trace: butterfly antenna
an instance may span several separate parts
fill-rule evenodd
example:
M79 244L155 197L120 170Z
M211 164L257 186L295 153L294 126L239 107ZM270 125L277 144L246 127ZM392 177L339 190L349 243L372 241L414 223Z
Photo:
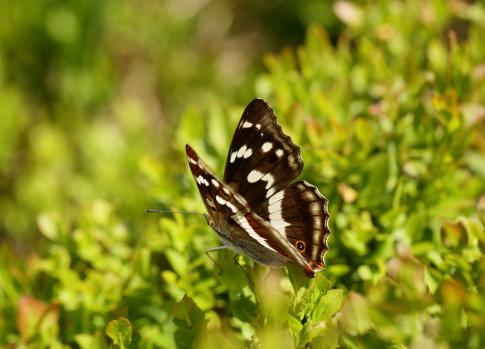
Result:
M168 213L173 214L177 213L180 214L199 215L204 216L204 214L199 212L189 211L178 211L166 210L150 209L146 209L145 212L148 213Z

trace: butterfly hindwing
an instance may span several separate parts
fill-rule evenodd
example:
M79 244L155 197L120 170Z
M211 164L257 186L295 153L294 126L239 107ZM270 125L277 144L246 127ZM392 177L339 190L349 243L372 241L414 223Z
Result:
M281 266L289 259L304 267L307 273L314 273L305 259L277 229L250 210L244 214L238 214L231 217L232 224L234 231L242 230L249 235L251 239L243 238L245 239L233 242L243 252L263 265L276 266Z
M276 193L255 210L257 214L280 232L307 260L311 262L313 268L321 269L325 267L324 258L324 254L328 250L327 239L330 233L328 225L329 214L328 213L328 200L320 193L316 187L304 181L298 181Z
M230 146L225 169L224 182L228 183L232 188L245 198L252 208L286 186L299 175L303 167L303 163L300 153L299 147L294 144L288 136L284 134L271 107L263 99L254 99L246 108L237 127Z

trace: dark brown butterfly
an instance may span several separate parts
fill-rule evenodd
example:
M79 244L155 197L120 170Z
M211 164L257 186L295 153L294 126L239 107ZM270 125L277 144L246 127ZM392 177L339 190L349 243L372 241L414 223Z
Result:
M254 99L246 108L234 134L227 158L223 182L205 165L193 149L187 144L186 151L189 165L208 213L205 218L224 244L217 249L229 247L250 257L262 265L277 267L282 266L290 260L303 267L308 277L313 277L315 273L325 267L324 256L328 248L327 239L330 233L328 225L328 202L314 186L304 181L291 182L302 172L303 163L298 146L293 143L290 137L284 134L271 107L263 99Z

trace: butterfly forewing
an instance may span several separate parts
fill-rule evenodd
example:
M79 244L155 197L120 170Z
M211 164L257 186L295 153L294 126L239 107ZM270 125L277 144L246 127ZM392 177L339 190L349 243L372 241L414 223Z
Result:
M225 169L224 182L228 183L236 191L247 200L251 208L253 208L276 192L285 187L295 178L299 175L303 167L303 163L299 149L282 130L271 107L263 99L254 99L246 108L237 127L230 146Z
M192 148L187 144L186 149L187 159L193 176L195 180L204 204L209 215L215 220L226 219L240 211L246 210L247 204L241 200L237 198L235 194L230 187L221 182L203 162Z

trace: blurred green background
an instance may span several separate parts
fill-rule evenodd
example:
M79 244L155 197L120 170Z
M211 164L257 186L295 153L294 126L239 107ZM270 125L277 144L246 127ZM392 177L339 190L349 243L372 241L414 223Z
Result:
M24 0L16 2L0 1L0 347L13 348L227 348L338 348L485 348L485 341L485 99L485 5L479 1L277 1L271 2L214 0L48 1ZM265 98L274 108L285 131L301 146L305 167L301 177L318 186L330 202L331 223L327 269L308 281L296 267L269 271L240 256L236 266L229 251L215 256L223 269L220 275L203 251L220 243L202 218L177 215L156 216L143 213L146 208L204 211L185 161L184 145L189 142L221 176L229 142L244 106L255 97Z

